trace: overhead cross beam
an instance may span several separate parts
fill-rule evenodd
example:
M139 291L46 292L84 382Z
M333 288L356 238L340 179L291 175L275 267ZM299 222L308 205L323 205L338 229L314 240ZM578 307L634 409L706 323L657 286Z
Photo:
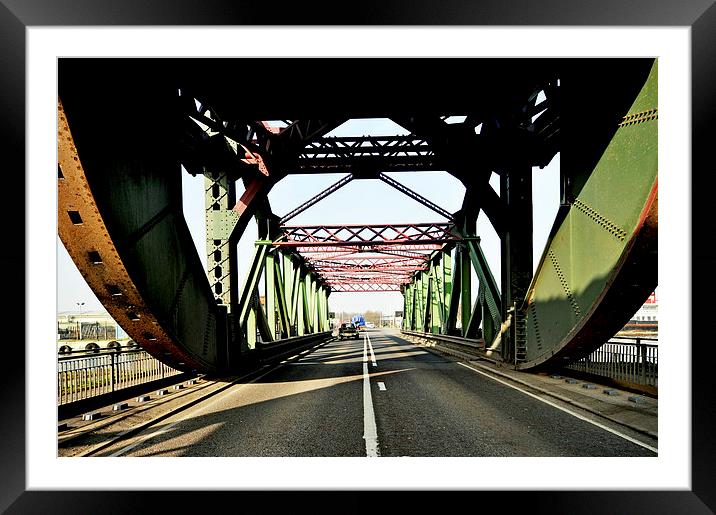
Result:
M454 223L418 223L416 224L396 224L374 225L351 224L314 226L282 226L283 235L272 243L277 246L304 247L361 247L377 245L383 247L395 244L402 246L433 244L443 244L461 239L454 232Z
M432 148L425 139L411 135L402 136L328 137L313 139L302 151L293 168L287 173L325 173L348 172L365 177L373 177L381 171L403 171L440 170L440 164Z
M365 283L344 283L330 285L332 292L401 292L401 286L396 284L376 283L367 284Z

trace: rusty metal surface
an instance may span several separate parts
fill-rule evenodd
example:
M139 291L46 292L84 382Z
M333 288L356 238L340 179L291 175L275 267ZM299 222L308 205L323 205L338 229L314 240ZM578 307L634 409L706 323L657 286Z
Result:
M115 245L110 236L91 192L62 104L58 100L58 163L63 178L58 178L58 233L65 247L88 285L116 322L148 352L162 361L182 370L206 369L208 364L190 355L179 347L162 327L147 305L128 273ZM69 212L78 213L72 219ZM102 263L96 263L98 255Z

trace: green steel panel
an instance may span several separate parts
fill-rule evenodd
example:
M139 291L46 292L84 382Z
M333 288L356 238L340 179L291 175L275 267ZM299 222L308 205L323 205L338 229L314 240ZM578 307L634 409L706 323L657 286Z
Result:
M424 301L423 312L423 332L431 332L431 328L432 316L431 318L432 296L433 282L429 273L425 273L423 280L423 297Z
M265 307L267 323L274 338L277 332L276 299L275 260L274 254L268 252L265 259L264 275L265 277Z
M305 274L304 283L304 312L306 316L306 320L305 327L308 333L314 333L314 321L313 319L315 312L313 308L313 278L311 272Z
M477 334L483 316L484 296L482 293L482 289L480 289L480 293L476 299L471 314L469 321L464 332L464 337L469 338L474 338Z
M415 287L415 305L414 303L415 309L415 330L419 330L422 331L423 329L422 319L424 314L422 307L422 277L423 273L421 272L418 276L416 280Z
M257 287L265 261L265 257L268 247L264 245L256 245L251 264L242 290L238 308L239 317L239 321L242 326L245 323L251 303L251 299Z
M657 130L657 66L656 61L648 79L580 193L571 206L566 217L545 250L529 291L527 305L523 307L527 312L527 361L538 364L565 346L577 329L597 307L613 280L616 267L622 260L631 237L639 227L644 208L656 184L658 167Z
M283 268L284 278L283 282L285 289L286 308L287 308L288 323L292 328L295 318L294 294L293 296L294 288L294 268L292 259L290 255L283 255Z
M300 321L303 328L303 310L302 303L300 302L301 292L301 284L303 284L303 278L304 270L300 265L293 268L292 304L292 310L289 312L293 319L293 324L296 328L299 321Z
M326 288L322 286L321 291L322 306L321 317L322 323L321 327L321 331L326 331L329 329L328 316L328 294Z
M290 320L288 314L287 299L284 287L284 281L281 274L280 264L280 256L274 263L275 290L279 324L282 338L287 338L290 333Z
M441 271L439 263L433 263L431 266L430 279L432 283L431 292L431 309L430 332L433 333L439 333L442 323L441 303L442 291L440 280Z
M305 286L305 282L301 280L296 288L296 292L299 298L297 299L296 306L297 310L296 315L297 335L302 336L306 334L305 321L306 295ZM301 273L296 275L300 280Z
M469 249L466 247L460 247L461 279L461 320L462 336L466 338L466 333L472 313L471 282L472 278L471 269L471 263L469 253Z
M446 326L446 334L454 334L456 331L458 315L458 309L460 301L461 285L462 276L461 271L462 266L460 258L461 254L459 248L456 248L452 260L452 275L449 282L446 282L446 288L450 287L450 294L448 314L448 318Z
M403 288L404 304L404 314L403 325L405 329L412 330L414 326L413 321L413 281L407 285Z
M443 283L443 318L441 331L444 335L449 333L450 314L452 298L452 257L450 252L444 252L442 257Z
M490 312L491 316L497 325L501 324L502 320L500 308L501 302L499 290L490 270L489 266L478 242L474 241L468 241L468 246L471 259L479 280L480 286L484 292L484 298Z
M256 312L255 308L249 308L247 314L245 325L246 337L246 350L254 350L256 347L256 329L257 327Z
M204 180L205 222L207 275L212 292L219 303L226 306L230 313L238 297L237 260L237 249L228 239L238 220L238 214L230 209L236 204L235 184L229 180L226 173L217 173L205 171Z
M500 325L495 325L495 322L490 315L489 310L484 300L484 294L482 291L479 300L482 307L482 316L483 338L486 342L486 346L489 347L498 335L500 329Z
M206 209L206 230L208 239L219 239L228 240L239 218L239 214L237 212L230 209L215 210L211 209Z
M260 304L258 297L258 293L256 293L255 306L255 310L257 317L257 321L258 329L261 335L262 341L270 342L275 340L275 334L273 329L268 323L267 315L264 310L264 309Z

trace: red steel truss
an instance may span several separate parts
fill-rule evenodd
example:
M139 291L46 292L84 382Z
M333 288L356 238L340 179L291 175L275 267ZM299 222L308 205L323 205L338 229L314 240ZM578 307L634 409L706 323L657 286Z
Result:
M421 251L430 251L441 250L445 244L400 245L396 243L392 245L365 245L360 247L350 246L313 246L309 247L299 246L293 247L297 252L303 255L310 254L313 259L331 259L335 257L346 256L352 255L357 253L389 255L393 256L406 257L422 258L426 255Z
M392 284L383 284L357 283L348 283L345 282L341 283L330 285L332 292L400 292L400 285Z
M406 246L432 244L442 244L460 239L453 232L455 227L453 223L440 223L402 224L370 225L347 225L297 226L281 226L284 234L273 243L278 246L305 247L337 247L348 246L352 247L383 246L394 244Z
M334 292L400 291L401 285L409 283L415 272L427 269L430 255L435 251L442 250L447 244L461 239L453 233L455 228L452 222L435 223L363 225L281 226L283 234L272 243L280 247L290 247L304 256L309 265Z

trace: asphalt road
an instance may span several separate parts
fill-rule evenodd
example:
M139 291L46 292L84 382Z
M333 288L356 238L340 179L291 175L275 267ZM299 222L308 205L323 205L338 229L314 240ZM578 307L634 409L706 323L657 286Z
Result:
M453 359L431 353L389 332L373 330L362 334L360 339L330 342L264 373L252 381L237 385L109 450L105 455L140 456L320 457L403 456L465 457L478 456L656 456L652 451L474 371Z

